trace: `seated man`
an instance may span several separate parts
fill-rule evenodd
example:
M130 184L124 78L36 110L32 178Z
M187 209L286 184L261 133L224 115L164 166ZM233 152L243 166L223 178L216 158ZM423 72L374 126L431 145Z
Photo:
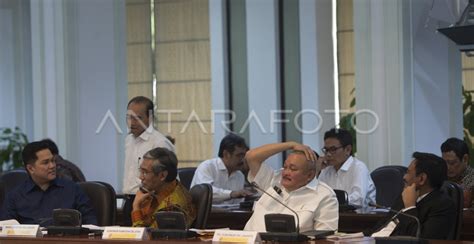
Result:
M294 142L286 142L284 143L268 144L248 151L246 158L250 170L248 177L249 181L255 183L270 194L284 203L298 214L300 231L319 230L336 230L338 227L338 203L334 191L327 185L317 180L316 176L319 170L316 163L317 156L311 148ZM291 211L267 195L262 193L262 197L255 203L253 214L245 226L245 230L250 230L262 232L266 232L264 217L266 214L275 213L280 213L294 215ZM274 171L270 166L262 163L268 158L276 154L288 150L294 150L285 161L282 169Z
M241 137L234 134L229 134L223 138L220 144L218 155L219 157L207 160L201 163L196 170L193 179L191 183L191 187L197 184L208 183L212 185L213 191L213 203L237 203L243 200L241 198L253 193L244 189L245 177L241 170L244 165L243 160L248 149L244 139Z
M472 204L472 195L474 192L474 169L469 166L469 150L467 145L464 141L457 138L448 138L441 146L442 158L446 161L447 165L447 174L448 180L452 181L460 185L464 188L465 194L465 199L464 207L469 208Z
M90 206L88 198L77 184L67 179L60 179L56 177L56 164L54 155L50 151L49 144L43 141L36 141L26 145L22 153L23 163L29 177L26 181L10 191L7 195L0 215L2 220L9 219L15 219L22 224L39 224L46 227L52 223L52 215L53 209L61 208L66 209L76 209L82 213L82 224L97 224L95 213Z
M323 153L325 154L323 158L323 168L318 178L320 181L324 182L334 189L345 190L348 194L349 204L365 207L370 203L375 203L376 191L375 187L367 167L364 163L352 156L352 135L346 130L333 128L325 133L324 138L324 142Z
M133 210L131 216L134 227L157 227L154 214L161 211L176 211L183 212L188 227L192 224L196 216L196 211L189 193L183 185L176 180L177 172L177 158L173 152L165 148L156 148L147 152L143 157L139 170L141 183L142 185L137 193L133 202Z
M435 155L428 153L414 152L412 160L404 177L405 185L400 200L391 208L396 211L402 210L404 213L418 217L420 224L420 237L428 239L446 239L455 223L455 206L453 200L440 189L447 176L447 166L443 159ZM416 220L407 216L401 215L390 214L390 216L373 230L377 232L371 231L365 232L365 234L371 234L375 237L380 236L416 236L418 226Z

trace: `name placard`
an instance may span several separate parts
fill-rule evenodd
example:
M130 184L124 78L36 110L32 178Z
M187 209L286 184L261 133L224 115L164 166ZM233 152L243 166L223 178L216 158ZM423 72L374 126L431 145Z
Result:
M102 239L120 239L139 240L143 240L145 236L145 228L143 227L105 227L104 231L103 232Z
M248 231L228 230L216 230L213 237L213 242L220 242L249 243L253 243L260 242L260 235L255 231Z
M3 225L0 234L0 236L19 237L40 237L43 235L42 234L40 230L39 225Z

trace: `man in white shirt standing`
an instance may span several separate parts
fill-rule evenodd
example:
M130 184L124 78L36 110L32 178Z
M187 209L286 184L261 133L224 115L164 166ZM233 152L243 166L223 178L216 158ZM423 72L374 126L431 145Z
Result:
M333 128L325 133L324 138L324 146L322 150L325 155L322 157L323 163L323 168L318 178L320 181L324 182L334 189L345 190L348 194L349 204L363 207L368 206L369 203L376 203L376 189L366 165L361 161L352 156L352 137L348 130L337 128Z
M268 144L248 151L246 157L247 162L250 170L248 176L249 182L255 182L258 186L296 212L299 218L299 230L302 232L312 230L336 230L338 227L338 203L334 191L327 185L316 178L320 166L316 163L317 157L315 153L310 147L294 142L285 142L283 143ZM270 197L266 194L262 194L262 197L255 203L253 214L245 226L245 230L249 230L262 232L266 231L265 223L264 219L266 214L277 213L295 215L290 210ZM294 150L288 156L285 161L282 169L275 170L263 162L270 157L285 150Z
M142 160L143 155L150 150L159 147L167 148L171 151L175 152L175 146L162 134L153 128L153 115L154 107L153 103L150 99L143 96L138 96L131 99L128 104L126 117L130 135L129 133L125 140L125 154L124 173L122 193L128 195L129 198L124 207L124 212L128 211L134 196L138 189L140 184L139 173L139 166ZM125 220L126 224L130 224L130 217L126 213Z
M241 171L244 166L244 162L243 160L248 149L245 139L235 134L229 134L222 139L221 141L217 158L210 159L203 162L199 165L195 172L193 179L191 183L191 187L197 184L207 183L212 185L213 189L213 204L228 204L237 203L243 200L243 197L253 194L251 191L244 189L245 177Z

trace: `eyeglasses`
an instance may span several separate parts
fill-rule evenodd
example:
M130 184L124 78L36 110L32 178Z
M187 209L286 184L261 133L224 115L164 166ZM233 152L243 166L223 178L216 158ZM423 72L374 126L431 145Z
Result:
M153 173L150 171L148 171L142 168L137 169L139 170L139 172L140 176L147 177L148 174Z
M330 153L328 154L333 154L339 149L345 147L341 145L342 146L334 147L336 146L330 147L328 148L324 147L321 149L324 154Z

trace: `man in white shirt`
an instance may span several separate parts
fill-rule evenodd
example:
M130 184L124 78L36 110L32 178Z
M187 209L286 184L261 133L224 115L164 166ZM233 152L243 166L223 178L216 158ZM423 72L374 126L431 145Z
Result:
M246 159L250 170L248 176L249 182L254 182L268 193L286 205L297 213L299 218L299 230L303 232L311 230L336 230L338 227L338 203L334 191L327 185L319 180L315 177L319 171L316 162L317 157L314 151L307 146L294 142L286 142L282 143L268 144L251 150L247 152ZM271 213L281 213L295 216L290 210L267 195L262 193L262 197L255 203L253 214L245 226L245 230L250 230L262 232L266 231L264 216ZM271 156L287 150L294 150L285 160L283 168L279 170L274 170L269 166L263 162Z
M127 123L130 133L125 140L125 152L124 173L122 193L127 196L126 202L124 206L124 213L130 212L134 196L138 189L140 184L139 173L139 166L141 163L143 155L150 150L159 147L167 148L171 151L175 152L175 146L162 134L153 128L153 112L154 106L152 101L148 98L141 96L137 96L130 100L127 107ZM131 220L129 214L124 214L124 221L126 225L131 225Z
M203 162L199 165L195 172L193 179L191 183L191 187L197 184L207 183L212 185L213 189L213 204L228 204L237 203L243 200L243 197L253 194L251 191L244 189L245 177L241 171L244 166L244 162L243 160L248 149L245 139L235 134L229 134L222 139L221 141L217 158L210 159Z
M318 178L320 181L324 182L334 189L345 190L348 194L349 204L364 207L376 202L376 189L367 167L364 163L352 156L352 135L346 130L333 128L325 133L324 138L324 146L322 150L325 155L322 158L323 164L323 168Z

